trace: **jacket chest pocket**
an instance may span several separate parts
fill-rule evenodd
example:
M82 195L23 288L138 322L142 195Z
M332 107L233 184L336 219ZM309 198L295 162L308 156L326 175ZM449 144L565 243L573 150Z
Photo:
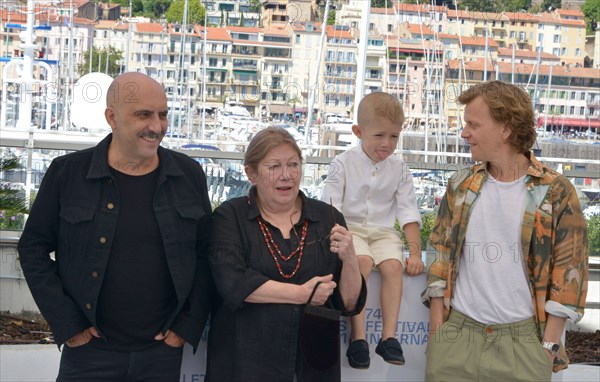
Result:
M96 212L93 208L70 205L62 205L59 215L61 222L61 230L65 230L69 237L78 240L89 240L90 236L87 236L92 233L91 229L93 228L94 217ZM82 235L84 236L77 236Z
M187 245L195 245L197 235L197 231L199 228L199 222L207 214L199 203L197 204L190 204L179 206L175 206L173 215L175 220L172 229L174 229L179 240L183 242Z
M86 260L88 254L95 253L93 249L95 241L97 244L101 239L93 240L97 235L96 230L97 222L96 211L92 208L70 205L63 205L59 213L60 219L59 227L60 245L56 255L62 266L68 265L72 266Z

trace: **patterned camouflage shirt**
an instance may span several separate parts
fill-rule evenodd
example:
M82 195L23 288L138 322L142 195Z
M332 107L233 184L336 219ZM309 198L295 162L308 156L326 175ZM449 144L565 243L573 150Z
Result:
M587 293L588 262L589 248L586 224L575 189L566 177L542 165L531 153L531 164L525 179L528 193L521 234L521 245L525 272L528 278L539 336L542 337L547 317L547 304L559 304L569 312L569 317L577 321L582 317ZM444 307L444 321L448 318L450 303L459 268L459 263L471 210L488 175L485 162L457 172L450 178L430 239L431 244L436 251L436 259L428 270L428 288L423 294L423 300L426 305L431 297L443 297ZM555 360L554 371L566 368L568 360L563 346Z

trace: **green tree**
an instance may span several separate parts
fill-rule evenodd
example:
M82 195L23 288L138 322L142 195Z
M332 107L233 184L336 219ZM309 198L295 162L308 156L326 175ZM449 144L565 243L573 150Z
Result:
M332 9L330 9L328 15L327 21L327 25L335 25L336 13L336 11Z
M542 3L542 9L545 11L554 10L562 7L562 0L544 0Z
M371 3L371 7L379 8L383 8L386 7L386 0L372 0ZM391 8L393 5L393 1L391 0L387 0L387 8ZM404 1L404 3L409 3L409 1ZM412 0L415 1L417 0Z
M600 256L600 215L596 215L587 220L588 237L590 249L590 255L595 256Z
M505 0L499 2L499 6L502 11L509 12L518 12L522 10L527 10L531 7L532 1L530 0Z
M92 72L98 72L96 71L104 72L106 69L106 59L108 54L108 75L114 76L120 73L120 65L118 62L123 59L123 52L112 47L102 49L92 48ZM84 75L89 73L89 66L90 55L88 50L83 56L83 62L78 66L77 70L80 75Z
M425 213L421 216L422 224L420 231L421 250L426 250L428 241L436 219L437 215L437 209L430 212ZM395 223L395 229L400 232L405 246L405 249L408 250L408 244L405 236L397 220Z
M0 229L17 229L22 228L24 220L23 214L29 210L22 190L14 189L9 182L0 181ZM0 158L0 173L6 174L6 172L12 171L18 169L20 166L20 159L14 156Z
M498 12L499 8L498 6L499 0L490 0L492 1L484 0L465 0L458 2L459 9L472 11L473 12Z
M144 0L144 9L145 13L152 13L157 19L163 16L169 8L171 4L171 0Z
M517 12L523 10L528 10L532 5L532 0L464 0L458 3L459 9L463 10L467 9L472 12L491 12L495 13L506 12Z
M249 8L251 12L260 13L262 10L262 2L259 0L250 0L250 8Z
M204 25L205 9L201 4L199 0L189 0L188 8L188 12L187 23L191 23L195 24ZM174 0L171 4L167 11L165 12L165 16L168 22L172 23L175 22L182 23L183 21L184 7L185 5L183 0Z
M585 0L584 4L581 6L581 10L584 14L587 26L587 33L590 34L594 32L598 26L598 24L600 21L600 0Z

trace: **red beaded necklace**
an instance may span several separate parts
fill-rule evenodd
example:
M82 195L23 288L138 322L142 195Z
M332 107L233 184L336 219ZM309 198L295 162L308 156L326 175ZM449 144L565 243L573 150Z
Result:
M307 238L308 219L305 219L302 230L300 241L296 249L288 256L282 254L278 246L273 239L272 235L267 225L260 217L256 217L261 229L265 243L277 267L279 274L286 279L292 278L297 272L300 267L304 251L303 252L306 236ZM292 273L288 274L283 273L278 257L279 256L281 260L286 262L292 259L297 253L298 255L296 265Z

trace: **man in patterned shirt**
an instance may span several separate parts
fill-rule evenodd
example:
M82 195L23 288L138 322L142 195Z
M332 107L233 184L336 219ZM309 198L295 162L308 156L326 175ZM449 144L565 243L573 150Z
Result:
M516 86L494 81L479 84L462 93L457 100L465 106L463 138L467 141L474 161L481 162L472 167L455 173L450 180L438 214L430 240L438 255L428 271L428 287L423 294L423 300L430 308L430 336L427 351L426 381L486 380L550 381L552 372L565 368L569 362L560 340L567 318L577 321L582 317L587 289L587 266L589 249L586 225L575 189L565 177L541 164L530 151L536 137L532 104L526 92Z

